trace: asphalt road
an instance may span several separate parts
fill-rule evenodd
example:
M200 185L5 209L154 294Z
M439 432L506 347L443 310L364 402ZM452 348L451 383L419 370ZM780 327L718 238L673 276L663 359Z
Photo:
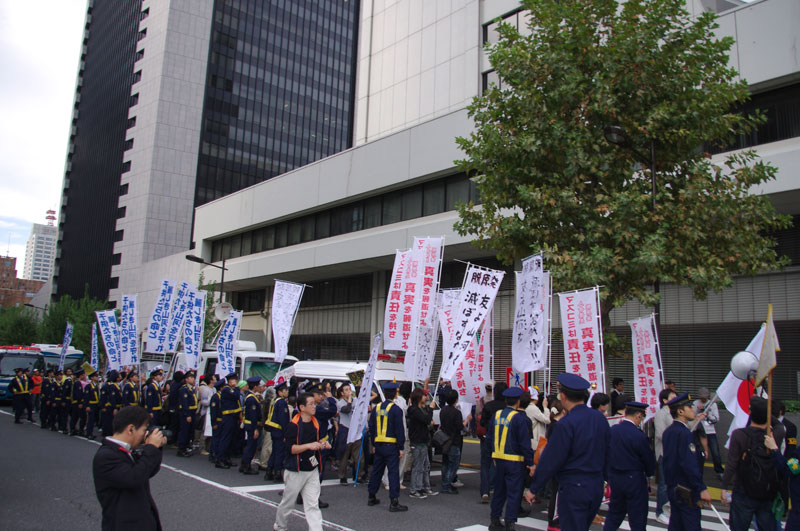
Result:
M98 444L80 437L71 437L41 429L35 424L15 425L8 407L0 408L0 474L0 521L4 529L27 530L84 530L100 528L100 507L95 495L90 465ZM151 481L151 489L159 509L164 530L216 531L221 528L272 529L282 486L263 481L263 476L243 476L234 468L227 470L216 469L201 455L188 458L177 458L174 450L165 449L162 469ZM366 486L341 486L331 472L323 484L322 499L331 505L322 511L326 529L366 531L424 528L441 530L484 531L489 522L489 506L480 503L478 469L470 467L480 461L478 444L466 442L464 448L463 467L458 476L465 484L458 496L440 495L422 500L408 498L408 491L402 491L401 501L411 509L405 513L388 513L388 491L381 490L378 495L382 502L378 507L368 507ZM518 521L519 529L547 529L546 515L538 504L530 517ZM703 529L723 529L711 511L704 511ZM290 520L290 531L307 529L299 509ZM667 529L654 519L652 502L648 529ZM433 481L439 484L439 467L434 465Z

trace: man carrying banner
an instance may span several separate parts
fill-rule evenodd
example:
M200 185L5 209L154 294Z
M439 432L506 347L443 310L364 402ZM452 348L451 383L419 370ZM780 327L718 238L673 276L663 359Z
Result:
M374 409L369 418L369 428L374 456L374 461L368 488L368 506L378 505L379 500L376 496L385 469L388 468L390 492L390 512L398 512L407 511L409 507L399 504L400 485L399 478L399 462L402 457L405 440L402 409L393 402L399 386L396 382L388 382L383 385L384 395L386 399Z
M192 457L191 441L195 423L198 406L197 396L194 387L196 373L192 370L185 372L183 385L179 391L179 399L177 411L179 423L178 446L177 457Z
M234 433L238 424L241 410L240 395L240 390L238 386L238 376L234 371L226 376L227 385L223 387L220 393L220 404L222 416L219 443L217 447L217 455L216 468L229 468L234 465L229 458L230 447L232 442Z
M290 418L287 400L289 392L288 382L285 380L275 386L276 397L270 405L265 427L269 430L269 435L272 441L272 452L267 464L267 468L264 479L281 482L283 478L282 470L286 454L286 445L284 441L284 431L289 422Z
M251 463L255 453L257 442L260 436L261 423L261 394L264 389L263 382L260 377L256 377L247 378L247 387L245 391L244 408L244 429L246 441L239 468L239 472L248 475L257 475L259 471L251 469Z
M100 389L98 383L99 375L96 370L92 370L89 374L89 381L84 390L84 401L83 406L87 420L85 434L89 440L95 440L94 429L97 414L100 402Z
M527 501L532 502L535 493L545 486L555 476L559 482L558 512L562 528L570 530L588 530L596 516L602 500L604 482L610 447L610 427L603 414L586 406L586 401L591 383L576 374L563 373L558 377L559 389L559 399L568 413L563 419L556 423L550 438L537 466L529 490L525 495Z

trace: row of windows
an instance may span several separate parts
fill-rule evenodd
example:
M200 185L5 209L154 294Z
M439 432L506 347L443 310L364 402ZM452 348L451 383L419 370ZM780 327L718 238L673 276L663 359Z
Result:
M531 31L528 26L531 16L530 11L519 9L500 18L500 21L496 20L483 26L483 41L484 45L491 45L496 44L499 40L498 26L501 24L507 24L517 29L521 35L530 35Z
M261 252L321 239L453 210L458 202L479 202L477 187L464 173L357 201L348 204L221 239L212 242L212 262Z

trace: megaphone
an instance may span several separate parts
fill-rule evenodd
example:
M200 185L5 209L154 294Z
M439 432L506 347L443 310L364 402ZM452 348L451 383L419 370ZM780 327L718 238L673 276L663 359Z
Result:
M230 316L231 312L233 308L231 304L227 302L223 302L218 304L214 308L214 315L217 320L222 321L226 321Z
M757 373L758 367L758 359L756 355L748 351L740 351L731 359L731 371L735 377L741 380L746 380L752 378Z

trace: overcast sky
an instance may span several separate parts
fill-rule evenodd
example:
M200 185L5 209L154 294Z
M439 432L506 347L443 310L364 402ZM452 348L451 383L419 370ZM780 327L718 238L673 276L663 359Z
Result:
M87 0L0 0L0 131L0 255L8 254L17 257L18 276L22 276L25 245L32 223L45 223L46 209L58 209L60 197L76 78Z

